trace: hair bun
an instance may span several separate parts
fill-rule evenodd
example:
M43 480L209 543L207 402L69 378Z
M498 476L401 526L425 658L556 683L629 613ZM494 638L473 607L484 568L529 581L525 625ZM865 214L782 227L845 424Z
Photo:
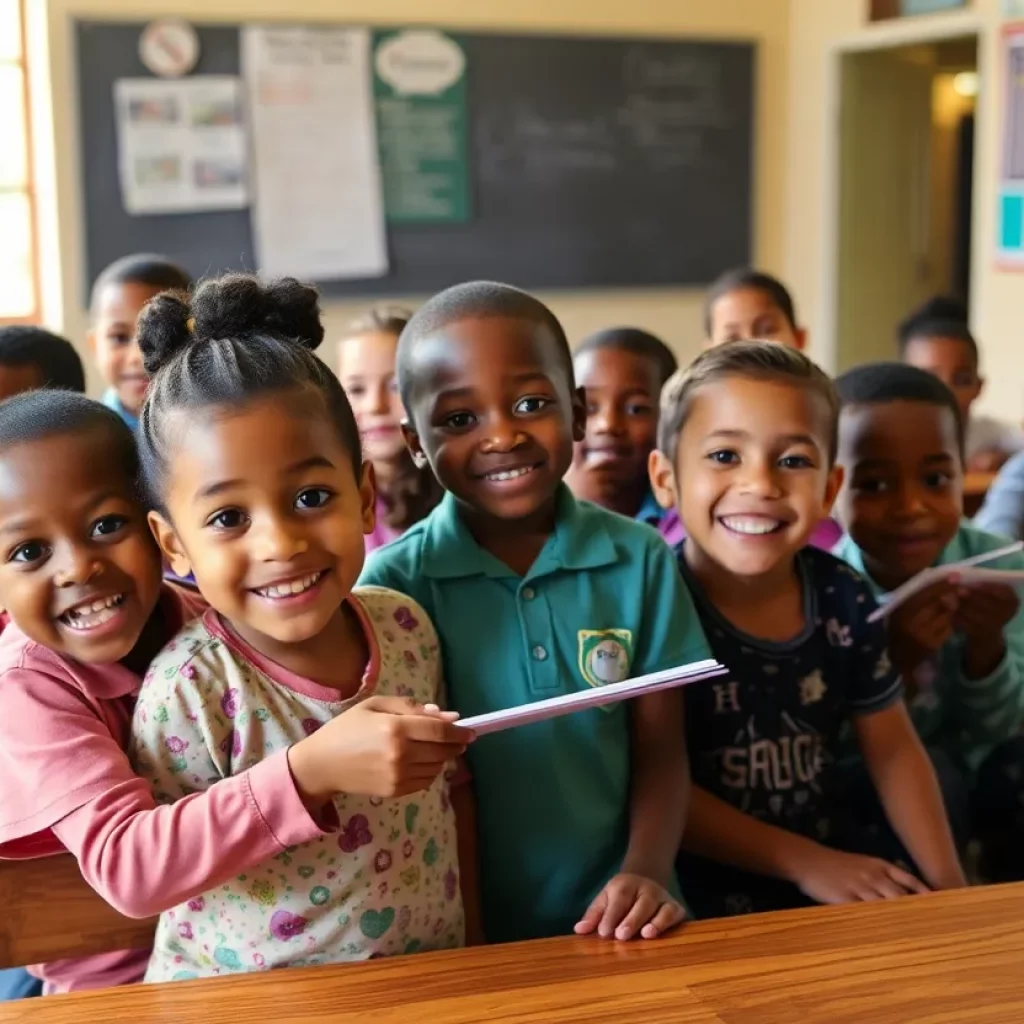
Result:
M191 312L189 296L183 292L165 292L158 295L146 304L139 315L137 335L146 371L151 376L190 343L191 338L190 327Z
M245 274L231 274L201 283L191 301L192 333L195 342L225 338L241 338L254 334L266 334L299 343L312 350L316 349L324 338L324 329L320 319L319 297L316 289L291 278L281 278L263 285L255 276Z

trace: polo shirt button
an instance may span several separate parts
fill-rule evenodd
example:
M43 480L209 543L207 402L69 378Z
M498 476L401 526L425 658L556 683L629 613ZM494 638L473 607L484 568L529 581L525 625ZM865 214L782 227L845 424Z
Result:
M546 660L548 656L548 653L544 647L539 644L532 649L532 655L535 660L542 661Z
M535 598L536 594L535 590L531 587L528 586L521 589L521 594L522 598L527 601L531 601Z

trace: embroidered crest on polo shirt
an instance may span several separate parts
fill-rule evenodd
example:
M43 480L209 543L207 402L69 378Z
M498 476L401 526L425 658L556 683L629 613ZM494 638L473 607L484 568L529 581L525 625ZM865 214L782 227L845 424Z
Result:
M629 678L634 652L633 636L631 630L622 629L578 630L578 661L580 671L585 681L593 688L623 681Z

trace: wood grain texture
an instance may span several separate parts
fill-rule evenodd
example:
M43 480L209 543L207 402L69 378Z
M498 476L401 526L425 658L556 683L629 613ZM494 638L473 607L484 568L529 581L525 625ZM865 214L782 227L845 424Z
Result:
M526 1024L851 1024L1019 1024L1024 1021L1024 928L1024 884L957 891L884 903L825 908L693 924L661 942L618 945L597 940L569 938L354 964L129 988L0 1005L0 1023L75 1024L85 1020L130 1024L234 1024L260 1021L353 1024L364 1019L385 1024L472 1024L479 1021Z
M125 918L107 904L83 879L73 857L64 855L33 860L0 861L0 968L33 964L58 959L126 949L145 948L152 942L156 919L142 921Z

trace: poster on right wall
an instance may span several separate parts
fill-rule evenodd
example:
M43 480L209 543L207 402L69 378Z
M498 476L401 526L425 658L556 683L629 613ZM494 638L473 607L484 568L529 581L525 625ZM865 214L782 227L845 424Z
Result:
M1003 16L1008 19L1012 19L1019 18L1024 19L1024 0L1001 0L1001 8Z
M1002 158L1000 170L999 201L997 236L997 257L1000 264L1018 269L1024 269L1024 26L1008 28L1004 34L1004 64L1005 72Z

